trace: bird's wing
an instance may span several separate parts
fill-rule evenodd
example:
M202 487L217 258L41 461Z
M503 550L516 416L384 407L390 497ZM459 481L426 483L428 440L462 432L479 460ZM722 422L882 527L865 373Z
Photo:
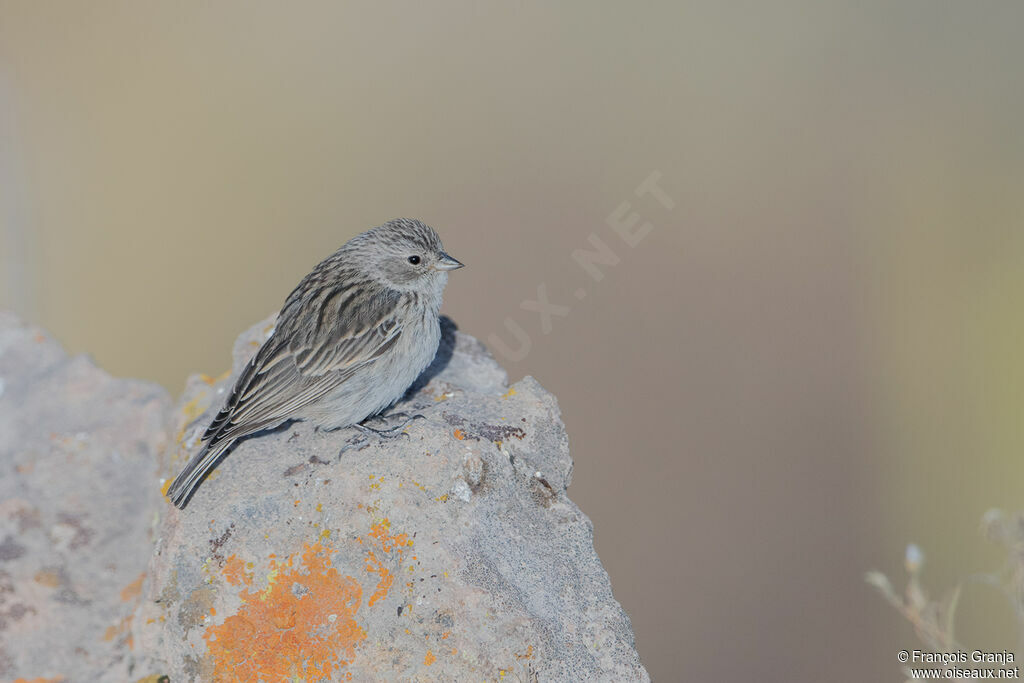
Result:
M375 361L398 341L403 328L397 317L398 293L387 292L383 294L355 287L342 290L335 287L316 291L302 300L287 302L275 330L247 366L235 384L227 402L204 433L203 440L212 443L228 438L239 438L279 422L332 391L348 378L355 370Z

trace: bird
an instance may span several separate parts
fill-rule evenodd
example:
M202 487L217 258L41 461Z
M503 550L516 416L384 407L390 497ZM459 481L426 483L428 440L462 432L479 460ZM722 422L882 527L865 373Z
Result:
M441 338L439 312L449 272L464 266L446 252L436 231L418 219L398 218L357 235L316 266L287 297L272 332L240 373L229 395L201 438L202 448L192 457L167 490L167 496L177 508L184 508L206 474L231 447L241 439L296 419L310 420L320 428L331 430L358 425L396 402L433 360Z

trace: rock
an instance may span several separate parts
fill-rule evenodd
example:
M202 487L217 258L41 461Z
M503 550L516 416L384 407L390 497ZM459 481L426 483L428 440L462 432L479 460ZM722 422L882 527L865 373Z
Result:
M634 648L632 631L592 546L592 525L566 494L573 468L556 401L532 377L513 384L480 343L447 325L437 360L394 410L417 415L396 438L368 437L354 429L319 431L307 422L294 422L239 442L200 487L183 512L158 496L198 446L198 439L242 366L272 329L272 318L250 329L236 343L233 378L191 377L177 409L151 385L109 378L82 359L67 359L52 342L34 343L36 332L0 317L0 443L3 462L18 473L4 479L0 518L7 527L0 543L0 622L7 659L1 676L62 677L64 681L149 680L164 674L172 681L391 680L434 681L649 681Z
M0 313L0 518L0 680L131 681L143 675L134 670L131 630L132 615L139 602L144 572L151 554L151 528L156 510L166 506L153 483L157 473L157 454L165 449L165 421L173 405L164 391L153 384L112 378L82 356L70 357L42 331L22 325L13 315Z

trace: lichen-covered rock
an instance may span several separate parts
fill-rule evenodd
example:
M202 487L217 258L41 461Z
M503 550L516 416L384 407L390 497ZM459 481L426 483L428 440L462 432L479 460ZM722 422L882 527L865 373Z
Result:
M57 682L255 681L402 680L647 681L634 649L632 633L593 549L590 522L566 496L572 466L555 399L529 377L509 387L506 375L480 344L447 324L438 358L396 410L420 414L393 440L364 435L353 429L325 433L299 421L241 442L202 485L185 511L175 510L159 493L198 445L197 439L231 382L193 376L177 409L156 385L111 378L83 357L69 357L45 334L0 313L0 545L0 679ZM270 331L270 320L243 334L235 348L235 375Z
M394 680L433 681L647 681L634 647L630 622L612 596L608 579L592 547L592 524L565 495L573 467L555 399L530 377L508 387L506 375L480 344L447 324L438 359L396 409L418 415L396 439L369 438L356 430L318 431L307 422L296 422L240 442L202 484L184 511L163 506L142 602L131 625L140 671L166 673L171 681ZM222 401L231 379L191 378L176 416L175 438L159 468L168 482L198 447L198 436ZM234 377L273 327L271 319L247 331L236 346Z
M156 510L165 506L154 484L157 473L157 453L165 449L165 422L173 405L164 391L153 384L112 378L82 356L70 357L42 331L22 324L12 315L0 312L0 527L0 681L133 681L147 674L134 667L131 632L132 615L140 599L144 573L151 554L151 528Z

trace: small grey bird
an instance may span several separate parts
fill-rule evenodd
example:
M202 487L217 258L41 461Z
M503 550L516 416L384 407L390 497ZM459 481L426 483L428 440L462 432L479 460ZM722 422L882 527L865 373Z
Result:
M166 493L176 507L183 507L203 477L237 440L292 419L308 419L328 430L355 425L379 413L401 397L434 358L440 341L439 310L449 271L464 266L446 253L436 231L418 220L396 219L356 236L315 267L287 297L273 331L238 377L227 401L202 436L203 447L183 469Z

